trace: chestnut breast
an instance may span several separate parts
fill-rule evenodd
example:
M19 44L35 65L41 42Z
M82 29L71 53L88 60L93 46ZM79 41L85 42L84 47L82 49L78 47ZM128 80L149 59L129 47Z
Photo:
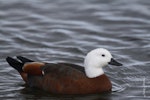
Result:
M45 89L43 90L48 91L51 93L60 94L82 94L95 93L99 93L107 91L110 91L112 87L111 83L106 75L104 74L95 78L89 78L85 75L84 71L84 67L79 66L77 65L61 63L57 63L59 64L46 64L46 65L42 67L44 74L43 76L35 76L29 75L28 78L28 84L32 87L37 87L41 89Z

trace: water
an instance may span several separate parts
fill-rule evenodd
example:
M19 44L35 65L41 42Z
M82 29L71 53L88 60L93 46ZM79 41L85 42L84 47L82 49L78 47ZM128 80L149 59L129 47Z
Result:
M60 100L97 100L101 99L108 100L124 100L128 99L145 100L150 98L150 37L150 0L56 0L52 1L46 0L41 1L33 0L10 0L12 1L4 0L0 0L0 53L1 57L0 62L0 98L5 100L9 99L13 100L20 99L18 100L32 99L43 100L41 99ZM122 67L113 66L109 66L104 68L105 72L112 82L113 86L113 92L109 93L100 94L82 95L72 95L68 96L60 95L54 95L38 90L31 89L25 86L24 83L18 73L7 64L5 60L6 56L11 56L22 55L33 59L38 61L55 62L61 61L62 62L68 62L77 64L82 65L85 54L89 51L99 47L106 48L112 52L114 57L119 61L123 63Z

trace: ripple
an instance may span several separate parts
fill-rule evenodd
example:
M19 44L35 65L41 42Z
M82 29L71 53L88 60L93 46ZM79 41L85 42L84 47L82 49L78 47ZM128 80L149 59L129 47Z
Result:
M0 31L0 53L1 57L0 62L1 67L0 70L0 81L1 79L0 88L0 98L10 99L14 100L18 97L22 99L29 99L33 98L38 99L77 99L77 100L81 99L85 100L96 99L113 99L136 98L141 99L148 98L150 95L149 89L150 85L149 78L149 68L150 62L149 64L150 52L149 54L150 47L149 42L150 44L150 30L149 23L150 25L149 17L150 19L149 8L150 4L148 0L123 0L125 1L117 0L111 1L89 0L83 1L79 0L71 1L66 0L56 1L47 1L25 0L27 1L11 0L9 3L5 0L0 0L0 20L1 24ZM24 84L21 78L15 70L9 67L5 60L6 56L11 56L22 55L38 61L55 62L68 62L83 65L83 60L86 53L93 49L98 47L103 47L108 49L112 52L113 56L124 65L120 67L114 66L108 66L104 68L105 72L110 79L113 85L113 89L112 93L108 94L101 95L93 94L95 95L75 96L54 96L50 94L44 93L38 90L33 90L22 85Z

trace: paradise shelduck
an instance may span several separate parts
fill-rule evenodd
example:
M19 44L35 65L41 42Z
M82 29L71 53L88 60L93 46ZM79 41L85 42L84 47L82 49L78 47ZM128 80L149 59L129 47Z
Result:
M104 92L111 91L112 87L112 85L110 81L106 75L105 76L103 69L101 68L109 64L119 66L123 65L113 59L111 53L107 50L102 48L98 48L89 52L85 58L84 62L84 66L74 65L76 64L64 63L50 63L40 62L36 62L27 58L19 56L17 56L17 59L11 58L12 57L7 57L6 59L10 66L11 66L17 70L20 74L22 78L26 83L27 85L47 91L54 94L83 94L96 93L100 93Z

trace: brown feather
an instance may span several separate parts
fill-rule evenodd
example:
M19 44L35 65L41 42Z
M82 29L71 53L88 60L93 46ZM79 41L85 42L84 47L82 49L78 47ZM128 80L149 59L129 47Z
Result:
M28 79L29 83L30 86L35 87L42 89L46 90L44 91L49 91L50 93L65 94L83 94L94 93L98 93L108 91L110 91L112 87L111 83L106 75L104 75L104 74L98 77L94 78L89 78L81 71L66 65L62 64L47 64L41 68L43 69L44 73L44 76L36 76L30 75Z
M41 65L42 66L46 65L45 64L40 62L33 62L29 63L26 63L23 67L23 72L24 72L31 75L42 75Z

